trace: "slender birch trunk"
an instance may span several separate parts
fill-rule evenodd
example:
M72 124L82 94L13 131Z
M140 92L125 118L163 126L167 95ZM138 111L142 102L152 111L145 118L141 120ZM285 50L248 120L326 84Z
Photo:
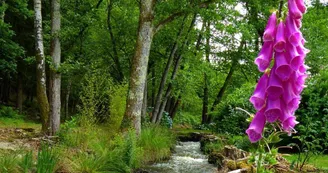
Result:
M42 30L42 25L41 0L34 0L34 6L35 18L34 22L35 36L36 61L37 66L36 70L37 84L37 100L38 100L41 117L42 125L42 130L45 134L47 131L49 126L48 122L49 112L49 105L46 90L46 79L45 64L45 60Z

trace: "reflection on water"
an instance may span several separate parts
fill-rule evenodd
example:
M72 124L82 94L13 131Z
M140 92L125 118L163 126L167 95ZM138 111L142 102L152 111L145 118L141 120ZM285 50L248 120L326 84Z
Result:
M180 142L176 147L176 153L174 153L169 161L161 163L157 163L153 165L147 167L145 170L152 173L215 173L217 172L217 168L215 166L208 163L207 158L200 150L200 143L198 142Z

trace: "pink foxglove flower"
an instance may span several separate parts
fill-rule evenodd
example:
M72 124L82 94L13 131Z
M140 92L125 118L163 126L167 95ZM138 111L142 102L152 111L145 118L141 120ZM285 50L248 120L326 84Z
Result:
M271 70L271 71L269 79L268 86L266 90L268 97L268 99L276 100L277 99L282 95L284 91L282 86L282 82L280 78L275 74L276 66L274 66Z
M306 13L307 8L306 7L304 1L305 0L295 0L297 6L300 12L301 11L303 14Z
M306 11L306 7L303 0L288 0L288 15L285 22L280 22L277 26L277 21L275 13L271 15L265 30L263 46L258 56L255 60L255 63L258 67L259 71L265 72L258 82L254 92L250 99L250 101L254 106L257 112L249 127L246 131L251 142L258 142L262 137L263 130L266 122L272 123L279 119L282 129L290 135L293 132L297 132L293 129L298 122L296 121L295 112L298 108L301 100L301 93L306 86L305 81L308 76L306 72L309 67L304 64L306 56L310 51L304 47L305 41L300 30L302 23L302 16ZM270 68L273 53L274 55L274 64L270 71Z
M260 78L253 94L250 99L250 101L254 106L256 110L260 110L265 104L266 98L266 90L269 77L265 72L261 78Z
M264 72L269 66L272 58L273 50L273 42L264 42L264 43L260 52L258 56L255 60L255 64L257 64L259 71Z
M289 14L293 17L291 18L297 19L301 19L302 17L302 13L298 7L295 0L288 0L288 4Z
M268 98L267 104L267 108L265 112L265 116L267 121L271 123L274 122L281 116L282 112L281 109L280 100L279 98L275 100L269 99Z
M285 49L286 40L285 39L285 31L284 33L285 28L284 23L281 21L278 26L277 29L275 40L274 49L277 52L283 52Z
M286 21L286 35L289 42L294 46L300 45L299 44L299 43L302 39L302 35L299 29L298 29L294 20L291 16L287 16Z
M276 26L277 20L276 14L275 12L270 15L272 16L270 16L264 32L263 37L263 41L266 42L274 41L275 34L276 30Z
M264 114L264 109L266 108L263 108L263 109L257 112L252 121L249 127L246 131L247 135L248 133L249 138L252 143L259 141L262 137L262 133L265 125L266 120Z
M285 55L287 53L280 52L276 52L275 55L275 62L277 67L275 71L275 74L283 81L285 81L289 79L293 71L288 62Z

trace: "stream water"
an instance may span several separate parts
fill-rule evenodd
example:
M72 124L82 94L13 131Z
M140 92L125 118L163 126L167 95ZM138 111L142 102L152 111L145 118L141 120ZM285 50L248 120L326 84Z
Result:
M203 154L200 150L200 142L180 142L176 147L175 152L171 157L171 159L166 162L158 163L151 165L145 168L145 170L151 173L215 173L217 172L217 168L213 165L208 163L206 155Z

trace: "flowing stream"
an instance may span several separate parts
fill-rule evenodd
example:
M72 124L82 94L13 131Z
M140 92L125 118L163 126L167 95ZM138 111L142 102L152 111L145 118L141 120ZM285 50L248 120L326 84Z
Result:
M176 147L175 153L171 156L171 159L166 162L158 163L149 166L145 168L145 170L151 173L214 173L218 172L216 167L213 165L208 163L206 155L203 154L200 150L200 142L180 142Z

